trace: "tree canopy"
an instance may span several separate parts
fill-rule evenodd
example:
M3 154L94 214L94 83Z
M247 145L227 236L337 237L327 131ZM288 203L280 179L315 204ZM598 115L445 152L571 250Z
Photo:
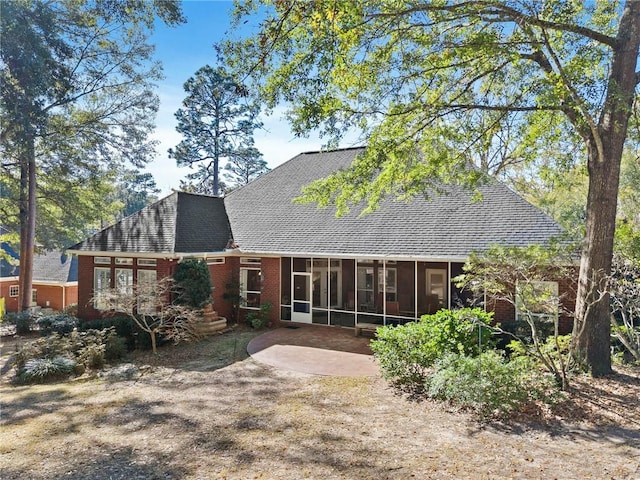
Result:
M221 192L220 183L220 160L227 160L231 166L232 179L235 183L237 176L233 171L233 166L258 159L259 153L253 144L253 131L262 125L257 119L259 110L255 105L247 102L247 90L222 67L214 68L207 65L198 70L183 86L187 95L183 101L183 107L178 110L175 115L178 121L176 129L184 138L175 148L169 149L169 156L175 158L178 166L196 167L197 171L186 175L196 192L218 196Z
M481 165L479 154L499 145L494 136L510 125L517 130L518 145L512 156L538 157L551 139L555 151L572 152L572 140L577 138L589 176L585 232L576 315L576 328L575 351L596 375L610 371L608 299L598 300L596 284L610 272L621 156L640 75L635 72L640 41L640 1L490 0L467 2L405 0L289 2L248 0L237 4L235 21L242 22L257 12L262 13L258 32L248 38L226 42L226 52L237 73L246 72L253 81L248 88L271 108L283 103L289 106L288 117L295 133L302 135L317 128L334 145L351 129L359 130L368 148L350 169L340 171L305 188L303 199L323 205L334 205L339 214L366 200L365 212L375 208L384 196L431 195L444 181L472 185L484 177L478 170L468 168L470 159Z
M140 166L150 160L155 144L147 138L153 127L158 104L153 82L161 78L161 67L153 58L153 46L147 42L156 17L171 25L184 21L179 3L164 0L90 1L62 0L54 2L35 0L15 0L3 3L0 19L2 38L0 73L0 117L2 124L0 151L1 158L0 183L13 186L3 191L0 203L7 220L20 225L21 292L31 292L32 258L36 237L55 237L55 232L44 233L44 229L57 225L36 220L36 207L45 215L50 211L52 217L64 209L77 225L105 204L95 202L107 190L104 176L124 163ZM24 294L21 304L23 308L29 307L30 299Z

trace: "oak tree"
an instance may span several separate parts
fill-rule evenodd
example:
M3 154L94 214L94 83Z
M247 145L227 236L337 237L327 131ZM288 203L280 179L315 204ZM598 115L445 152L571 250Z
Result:
M238 23L259 12L260 24L255 35L226 43L226 52L237 72L247 72L254 81L248 87L270 108L283 104L289 105L288 117L296 135L317 129L329 139L329 144L337 143L349 130L360 130L369 147L350 169L340 171L307 187L303 197L322 206L335 205L339 214L366 200L368 209L374 209L384 196L431 195L443 181L472 185L481 177L477 170L467 168L469 157L462 146L485 136L467 130L459 118L483 112L517 116L518 122L535 132L556 125L580 139L589 177L586 211L586 228L581 260L575 322L575 356L584 359L594 376L611 371L608 298L597 299L598 286L610 274L615 224L620 164L640 74L636 72L640 39L640 1L495 0L457 1L416 0L322 1L311 2L246 0L238 3L235 16Z

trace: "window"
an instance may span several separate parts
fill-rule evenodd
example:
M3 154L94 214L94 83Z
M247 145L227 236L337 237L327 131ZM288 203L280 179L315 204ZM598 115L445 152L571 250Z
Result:
M374 270L373 266L357 266L357 298L359 311L375 311L374 286Z
M112 306L115 310L122 311L130 311L131 307L131 296L133 293L133 270L131 269L115 268L115 275L114 290L117 295Z
M101 310L109 310L108 293L111 287L111 272L110 268L96 267L94 270L94 308Z
M98 264L109 265L111 264L111 258L109 257L94 257L94 264Z
M133 265L133 258L126 258L118 257L116 258L115 259L115 264L118 265Z
M206 261L207 265L224 264L225 262L225 257L209 257L211 258L207 258Z
M12 297L18 297L19 295L19 286L17 285L11 285L9 288L9 296Z
M32 304L37 304L37 290L33 289L32 292L32 298L31 300Z
M559 295L558 282L552 281L532 281L525 283L520 282L516 286L516 316L517 320L527 320L527 317L535 320L552 321L556 321L558 317L559 307Z
M246 308L259 308L260 304L261 282L261 273L259 269L241 268L240 271L240 295L242 299L242 306Z
M243 264L261 264L261 258L247 257L241 257L240 259L240 263Z
M156 286L157 274L155 270L137 270L137 312L140 314L145 314L149 315L156 312L156 300L154 288Z
M426 290L427 300L430 309L446 308L448 304L448 294L447 273L447 269L426 269Z
M386 297L386 301L396 301L396 268L391 268L387 267L383 272L383 268L378 269L378 289L381 293L383 291L383 287L385 287ZM386 281L383 281L384 271L386 271Z
M157 260L155 259L138 258L137 261L137 265L140 266L151 266L155 267L157 264Z

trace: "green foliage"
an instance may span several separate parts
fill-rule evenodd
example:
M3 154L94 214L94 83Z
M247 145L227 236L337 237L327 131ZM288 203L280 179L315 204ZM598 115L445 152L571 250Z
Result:
M36 228L37 241L47 247L66 246L85 236L89 227L100 227L98 221L116 213L106 204L119 166L127 162L140 166L153 157L154 144L147 138L153 127L159 99L153 94L154 82L162 77L160 64L153 61L153 48L148 42L156 16L171 26L184 21L179 2L144 1L110 2L64 1L50 2L28 0L3 2L0 20L3 39L0 66L0 116L3 124L1 154L3 161L0 172L2 224L19 232L19 199L26 197L26 188L31 181L24 175L29 162L34 167L38 190Z
M39 327L41 335L46 336L55 333L62 335L69 335L79 324L79 319L74 316L64 313L59 314L43 316L39 318L35 322Z
M557 397L557 388L549 376L542 375L526 357L521 357L508 361L495 351L489 350L475 357L454 353L447 354L436 361L433 374L425 380L425 390L430 397L448 401L457 406L471 410L484 420L493 417L505 417L519 410L525 405L537 399L550 403Z
M243 177L248 181L254 176L265 171L266 164L260 162L261 154L253 145L253 131L262 125L257 119L259 108L246 102L247 90L222 67L214 68L207 65L198 70L183 86L187 95L183 102L183 107L178 110L175 115L178 121L176 129L185 138L173 149L169 149L169 157L176 159L178 166L198 166L197 172L188 174L190 190L216 196L220 194L219 168L221 159L226 159L229 163L228 170L232 181L239 183L238 177Z
M38 315L27 311L21 312L7 312L3 318L3 322L10 324L15 325L17 335L25 335L30 333L39 317Z
M210 303L211 303L211 295L213 286L209 269L204 260L190 259L185 259L176 266L173 277L175 282L174 287L175 298L174 300L176 304L189 306L193 308L201 308Z
M383 376L399 387L413 390L422 388L431 368L437 359L448 353L456 353L474 356L493 346L489 325L492 320L492 314L477 308L473 309L466 308L458 310L442 310L432 315L425 315L418 321L394 327L390 326L379 328L375 338L371 343L371 348L382 369Z
M27 343L20 348L16 354L16 375L19 380L25 378L34 381L39 378L40 373L28 373L26 378L24 371L46 372L50 370L52 375L56 374L58 362L54 359L61 358L69 359L74 365L71 370L57 372L61 374L82 373L86 369L98 369L103 367L107 360L117 360L124 351L113 327L105 330L89 330L82 332L73 332L66 337L55 333L49 336ZM49 374L42 378L50 378Z
M269 314L272 308L272 304L270 302L266 302L260 305L260 309L257 311L252 310L247 313L245 318L248 325L255 329L259 329L265 327L269 322Z
M640 363L640 264L633 259L625 259L614 255L613 270L612 275L609 281L609 289L611 313L611 324L612 346L615 352L622 352L621 359L634 359L635 362Z
M73 373L77 365L76 361L70 358L63 356L57 356L52 358L40 358L28 360L17 375L17 380L21 383L40 383L66 377Z
M147 350L152 348L151 341L148 333L143 330L136 324L132 318L123 316L121 317L110 317L88 321L81 322L78 328L80 331L95 330L102 330L112 328L115 330L117 336L122 338L127 350L131 351L135 349ZM158 335L156 339L160 345L164 340L162 335Z

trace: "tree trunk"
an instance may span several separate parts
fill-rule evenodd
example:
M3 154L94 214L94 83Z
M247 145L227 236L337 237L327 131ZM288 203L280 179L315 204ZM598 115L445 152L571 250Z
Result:
M30 308L32 300L33 278L33 263L35 243L36 197L36 175L34 139L29 133L25 141L26 147L25 156L22 160L21 171L20 212L20 231L21 235L20 246L19 288L20 294L20 311L24 311Z
M630 115L635 95L636 79L635 69L637 64L640 42L640 1L627 1L621 17L616 45L613 50L609 82L601 116L598 120L597 132L591 132L588 139L588 155L589 189L587 203L586 235L582 252L574 327L574 355L580 360L584 360L594 377L611 373L610 336L610 306L605 282L611 271L618 191L621 159Z

